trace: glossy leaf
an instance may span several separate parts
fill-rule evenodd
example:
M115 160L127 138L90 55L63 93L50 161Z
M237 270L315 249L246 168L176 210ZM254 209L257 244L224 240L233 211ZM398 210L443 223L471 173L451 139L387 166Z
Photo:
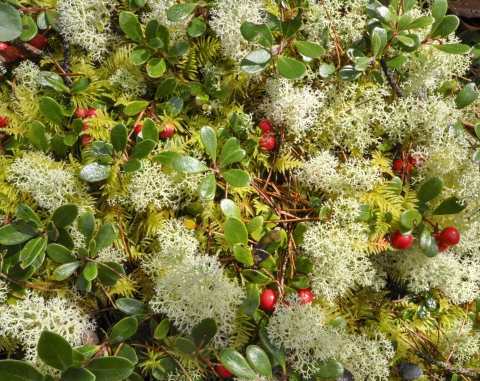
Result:
M264 220L262 216L255 216L247 225L247 230L249 234L263 227L263 222Z
M241 26L240 29L242 35L247 41L257 43L267 48L272 46L273 42L273 36L269 27L265 24L257 25L248 21L244 21Z
M133 64L138 65L140 65L146 62L147 62L151 55L151 51L145 47L143 46L138 46L133 49L131 54L130 56L130 60Z
M53 99L49 97L41 97L39 103L40 111L44 117L53 122L59 125L65 125L65 118L62 111L62 107Z
M78 206L74 204L67 204L61 206L55 210L52 216L51 220L55 225L58 228L66 227L74 222L78 215Z
M9 41L19 37L22 32L22 20L19 14L16 9L12 6L4 3L0 3L0 41Z
M238 377L253 380L257 378L256 374L250 366L242 355L238 352L230 348L226 348L221 351L219 355L220 360L225 367L232 373Z
M421 185L417 193L417 198L421 201L426 202L431 200L440 195L444 185L443 179L436 177L432 177Z
M123 123L117 123L112 129L110 133L110 137L111 141L113 147L117 153L122 153L125 149L127 145L128 136L128 132L127 129Z
M242 70L249 74L254 74L263 71L269 64L272 58L270 51L262 48L262 49L255 50L251 52L244 57L240 64Z
M30 127L28 134L28 138L30 142L36 149L41 151L46 152L48 148L48 140L45 134L45 127L42 123L38 121L34 121Z
M243 312L248 316L252 316L258 308L260 304L260 295L257 284L252 283L248 283L245 288L245 298L242 303L241 307Z
M160 340L167 336L171 326L170 320L166 318L164 319L163 319L157 327L154 333L154 338L158 340Z
M79 219L77 227L78 231L83 234L85 238L85 242L89 242L92 238L95 227L95 217L89 212L85 212Z
M220 206L222 210L222 211L226 217L235 217L239 219L241 218L241 215L240 210L236 204L236 203L229 199L224 199L220 201Z
M95 238L96 245L95 248L95 254L99 253L103 249L108 247L114 242L117 237L119 233L118 225L113 223L108 222L101 227Z
M261 272L256 270L246 269L242 272L243 276L248 282L258 284L267 284L272 282L271 278Z
M444 45L439 44L435 44L433 45L436 49L452 54L465 54L469 53L471 48L467 45L458 43L456 44L442 44Z
M372 39L373 53L375 57L381 55L386 45L387 41L387 33L385 29L377 27L373 30L372 35Z
M16 214L15 214L17 218L22 219L26 221L30 220L36 222L37 226L43 226L43 225L37 214L27 205L25 204L19 204Z
M153 151L157 144L157 142L152 140L146 139L137 144L132 151L130 155L130 159L142 159L146 157Z
M43 374L39 372L36 368L29 364L23 361L15 360L0 360L0 379L7 381L43 381ZM2 9L2 5L5 5L0 3L0 22L2 19L1 15ZM2 30L0 27L0 33Z
M115 286L117 282L121 277L119 274L125 275L125 271L121 265L115 262L103 262L107 267L100 265L98 267L98 278L103 285L106 286L111 287ZM114 269L115 271L111 270Z
M82 272L84 277L87 281L91 281L95 279L97 277L98 271L97 267L94 263L90 262L88 263L87 263Z
M212 159L215 163L216 160L217 140L217 139L216 135L214 131L211 127L207 126L203 126L200 132L200 137L205 149L207 153Z
M478 164L480 164L480 150L476 150L478 151L475 151L472 157L472 161Z
M322 78L326 78L328 77L335 72L336 69L334 65L325 63L320 64L319 73Z
M301 78L306 72L306 66L301 62L289 57L279 56L277 63L277 69L279 74L284 77L288 79L295 80Z
M195 345L198 347L202 344L201 348L203 348L211 341L218 331L218 327L216 321L212 318L206 318L194 326L192 333Z
M121 12L119 18L120 26L127 36L133 40L137 42L143 42L143 34L142 30L141 25L136 16L136 15L130 12Z
M72 84L71 91L74 94L82 92L86 90L90 84L90 80L84 77L80 77Z
M176 77L172 77L166 79L159 85L155 94L155 99L157 99L168 96L170 94L175 90L179 82L179 81Z
M152 140L158 143L159 135L159 131L154 121L150 118L146 118L143 123L142 134L144 140Z
M238 244L248 245L248 233L244 223L240 219L233 217L227 217L224 228L225 237L228 243L232 246Z
M149 309L148 308L145 304L138 300L130 298L121 298L115 301L115 303L118 309L128 315L143 314L144 314L148 313Z
M455 197L449 197L442 202L433 212L434 215L443 215L454 214L458 213L462 211L467 207L466 203L460 203L460 201Z
M162 357L158 362L160 366L152 369L152 373L153 377L157 379L162 381L167 380L169 374L175 373L176 371L179 367L176 361L170 357Z
M101 357L99 358L95 358L90 361L86 367L88 370L96 376L96 380L107 381L120 381L125 379L133 372L134 368L133 364L129 360L119 357Z
M424 228L421 233L420 235L419 244L420 248L425 255L429 257L434 257L438 252L438 244L435 238L431 235L430 231L426 228Z
M80 172L79 177L83 180L90 182L95 182L104 180L108 178L110 174L111 168L109 165L102 164L98 162L94 162L84 166Z
M191 20L187 26L186 31L188 36L192 38L201 36L206 30L207 26L204 20L200 17Z
M459 20L457 16L453 15L448 15L443 18L443 19L440 24L436 27L430 37L433 38L444 38L451 34L452 33L458 28L459 24Z
M435 29L443 19L445 16L448 9L448 4L447 0L436 0L433 2L432 11L432 15L435 20L435 22L433 26L432 25L432 29Z
M32 221L17 220L7 225L0 228L0 243L4 245L14 245L25 242L32 237L38 234L38 226L36 222Z
M123 171L128 173L137 171L141 169L141 163L139 159L130 159L130 160L124 163L123 162L122 169Z
M362 75L362 71L359 71L354 68L355 67L351 65L347 65L343 67L342 67L339 73L340 78L347 81L353 81L357 79Z
M221 172L223 178L231 185L237 187L245 187L250 185L250 177L248 173L244 171L236 169L232 169L228 170L225 170Z
M95 381L95 375L86 369L82 368L70 367L65 371L61 374L60 381Z
M71 345L61 335L48 331L43 331L39 339L37 349L38 355L43 362L56 369L63 371L73 365L73 353Z
M72 253L72 251L65 247L56 243L50 243L46 248L47 253L50 258L56 262L62 264L68 263L76 261L75 257Z
M29 241L23 248L20 254L20 261L22 261L21 266L24 269L33 263L40 254L45 252L46 244L48 239L44 237L39 237Z
M413 209L409 209L402 214L400 218L400 222L403 226L404 227L410 230L414 228L419 225L419 224L422 220L422 215L417 211Z
M272 377L272 368L270 362L266 353L259 347L254 345L249 345L246 350L246 356L249 363L253 369L262 375L268 377Z
M433 23L434 22L434 18L429 16L422 16L412 21L405 29L408 30L412 29L421 28L429 25Z
M302 24L302 17L300 13L295 17L295 18L280 22L280 29L285 40L286 40L292 37L297 33L300 28Z
M462 109L474 102L478 97L480 93L476 91L476 88L474 83L470 83L466 85L462 88L462 89L458 94L455 100L458 109Z
M138 328L138 324L137 319L133 316L122 319L117 323L116 323L113 328L109 336L109 343L112 345L116 345L126 340L135 334Z
M179 350L184 353L192 355L196 352L196 348L195 344L191 341L185 338L179 337L176 338L175 344L178 350Z
M175 169L177 171L184 174L192 174L204 172L208 170L209 168L198 160L192 157L184 156L174 156L172 161L172 165Z
M260 339L266 350L271 353L271 354L277 361L282 368L285 374L286 370L286 355L285 351L282 346L278 347L273 344L270 340L267 333L266 328L260 328L259 333Z
M153 58L148 61L148 62L146 66L147 72L150 77L154 78L158 78L163 75L166 69L166 64L164 59L162 58Z
M149 102L145 101L133 101L128 104L123 111L127 116L134 116L142 111L148 106Z
M184 4L175 4L168 9L167 12L167 19L170 21L174 22L181 21L188 17L193 11L196 7L197 5L194 3L186 3Z
M53 273L53 278L56 280L60 281L66 279L71 276L74 272L82 263L78 261L74 261L76 262L70 262L62 265L56 268Z
M328 359L324 360L320 360L315 363L314 366L317 369L313 373L314 378L315 377L329 379L338 378L342 376L344 372L343 366L337 361L333 359Z
M325 54L325 49L319 44L307 41L296 41L295 44L296 49L297 48L298 52L304 56L311 58L315 58L324 54Z
M173 45L168 52L168 56L170 60L174 57L182 56L183 55L187 53L190 47L189 43L182 41L184 42L179 42Z
M215 196L216 186L215 175L214 173L210 173L202 180L198 188L198 193L200 201L201 200L207 201L208 200L213 200L214 196Z
M236 244L234 245L233 246L233 251L235 259L239 262L244 264L245 266L250 267L254 265L253 257L251 251L246 247L242 244Z

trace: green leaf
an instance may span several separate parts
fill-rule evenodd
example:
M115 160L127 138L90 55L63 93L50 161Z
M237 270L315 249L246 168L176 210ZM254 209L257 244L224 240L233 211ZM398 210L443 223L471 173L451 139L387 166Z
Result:
M250 185L250 177L248 173L244 171L236 169L232 169L230 170L226 170L221 172L221 174L225 181L229 183L231 185L237 187L245 187Z
M85 242L90 242L91 238L92 238L95 227L95 217L90 212L86 212L79 219L77 227L79 232L83 234L85 238Z
M65 86L61 77L57 74L52 72L44 71L45 72L40 72L38 75L38 81L39 81L41 85L51 87L58 91L70 93L70 89L66 86Z
M245 298L242 303L241 307L243 312L248 316L252 316L258 308L260 304L260 295L257 284L252 283L247 283L245 290Z
M474 128L476 134L479 139L480 139L480 123L477 123Z
M216 321L212 318L205 318L194 326L192 334L194 342L197 347L204 348L211 341L218 331L218 327ZM201 343L201 347L200 346Z
M153 58L148 61L148 62L146 66L146 69L149 76L153 78L157 78L161 76L162 76L166 69L166 64L164 59L162 58Z
M151 55L151 51L147 48L143 46L136 46L132 51L131 55L130 56L130 61L135 65L140 65L144 63L149 59Z
M58 12L52 9L51 9L46 12L46 16L48 23L56 32L60 32L61 26L61 14Z
M65 247L56 243L50 243L46 248L47 253L50 258L56 262L62 264L68 263L76 261L76 259L74 255L72 255L72 251Z
M333 359L328 359L324 360L319 360L313 365L316 369L312 374L314 377L330 379L337 378L341 377L344 373L344 369L342 365L337 361Z
M100 358L96 358L91 360L86 367L88 370L96 376L96 380L101 381L120 381L125 379L133 372L134 368L133 364L129 360L119 357L102 357Z
M387 33L385 29L378 27L377 27L373 29L372 36L373 55L376 57L380 55L381 56L387 42ZM397 38L401 37L402 36L398 36Z
M408 58L404 55L400 55L396 57L394 57L386 61L387 67L392 68L399 68L403 66L408 60Z
M43 226L43 225L37 214L27 205L25 204L19 204L16 214L15 214L17 218L27 221L31 220L37 223L37 226Z
M402 189L402 182L400 178L396 176L396 177L393 178L388 185L389 190L391 190L394 194L398 196L401 193Z
M67 204L61 206L55 210L52 216L51 220L55 225L58 228L66 227L74 222L78 215L78 206L74 204Z
M360 71L356 70L354 66L350 65L345 65L347 66L342 67L339 73L340 78L347 81L353 81L357 79L362 75L362 71Z
M408 38L409 40L395 38L393 41L397 41L399 49L404 52L413 52L417 50L420 47L421 43L419 36L416 34L406 34L401 36L405 37L403 38ZM402 41L406 41L410 44L408 45L404 44ZM414 43L412 47L410 40Z
M74 272L82 263L78 261L74 261L76 262L70 262L62 265L56 268L53 273L53 278L56 280L60 281L66 279L71 276Z
M307 226L305 224L301 223L298 223L293 232L293 236L295 244L298 246L302 244L304 239L304 234L307 230Z
M71 367L64 371L60 377L60 381L95 381L95 375L91 373L91 372L84 368L79 368Z
M234 217L239 219L241 218L241 214L239 209L237 205L232 200L228 199L222 199L220 203L220 206L222 210L226 217Z
M398 33L407 29L407 28L412 22L413 17L411 13L409 12L405 13L400 17L400 18L397 24L397 33Z
M30 142L36 149L41 151L46 152L48 148L48 140L45 134L45 127L42 123L38 121L34 121L30 127L28 134L28 138Z
M190 46L188 42L179 42L172 46L168 52L168 57L171 61L172 57L176 57L184 55L189 50Z
M173 167L173 162L176 160L180 160L183 156L180 154L176 152L170 151L166 151L160 153L155 156L155 159L159 161L161 163L166 166Z
M92 287L92 282L87 280L85 277L83 272L81 273L80 273L76 280L75 285L76 289L82 291L90 292Z
M107 179L110 175L111 167L108 165L102 164L98 162L94 162L86 165L80 172L79 177L83 180L90 182L95 182Z
M64 144L68 146L72 146L78 139L78 133L74 132L75 131L71 131L67 133L64 138ZM95 141L94 144L96 143Z
M14 245L25 242L32 237L38 234L38 226L36 222L32 221L17 220L7 225L0 228L0 243L4 245Z
M141 314L145 314L149 312L148 308L145 304L138 300L130 298L121 298L117 300L116 300L115 304L119 310L129 315Z
M157 327L154 333L154 337L156 340L160 340L167 336L171 326L170 320L166 318L164 318Z
M442 38L446 37L452 33L456 30L459 24L459 20L457 16L453 15L446 15L441 22L435 30L431 35L430 38Z
M305 276L294 276L290 281L290 286L294 287L297 289L305 289L309 287L310 286L308 278Z
M43 381L43 375L36 368L29 364L23 361L15 360L0 360L0 379L8 381ZM4 4L0 3L0 21L2 21L2 9ZM2 28L0 28L0 36L3 33ZM0 23L1 26L6 24Z
M158 362L159 366L152 369L152 376L158 380L163 380L161 381L167 380L169 374L175 373L176 371L179 367L176 361L170 357L163 357L165 358L161 358Z
M78 79L72 84L71 91L74 94L79 93L86 90L88 87L90 83L90 80L84 77L81 77Z
M243 149L229 150L225 149L225 145L223 150L222 148L222 152L220 158L220 168L222 168L228 165L233 163L240 162L245 157L246 153ZM236 139L237 138L232 138L228 140Z
M221 351L219 355L220 360L225 367L232 373L238 377L252 380L257 378L256 374L249 365L243 356L238 352L230 348L226 348Z
M474 102L478 97L480 93L476 91L476 88L474 83L470 83L466 85L462 88L462 89L458 94L455 100L458 109L462 109Z
M153 150L156 146L158 142L148 139L146 139L137 144L132 151L130 155L130 159L142 159L148 156Z
M402 214L400 218L400 222L403 226L404 227L410 230L418 226L419 224L422 220L422 215L417 211L413 209L409 209Z
M143 42L143 35L140 22L138 20L135 14L128 12L121 12L119 18L120 27L124 31L126 35L132 39L137 42Z
M4 3L0 3L0 41L9 41L21 36L23 30L22 27L22 19L16 9L12 6Z
M262 327L259 331L260 341L264 346L267 351L271 353L272 356L276 359L283 370L286 374L286 355L285 351L281 345L279 348L272 343L269 338L267 333L266 328Z
M148 106L149 102L147 101L134 101L130 103L124 108L123 112L128 116L134 116L142 111Z
M421 28L431 24L434 22L434 18L429 16L422 16L412 21L405 29L406 30Z
M138 328L138 324L137 319L133 316L122 319L118 322L114 326L109 336L109 340L110 344L114 346L126 340L135 334Z
M442 21L444 18L448 9L448 4L447 0L435 0L432 7L432 15L435 21L433 25L431 30L434 31Z
M436 177L432 177L421 185L417 193L417 198L421 201L426 202L431 200L441 194L444 184L443 179Z
M186 31L188 36L192 38L197 37L201 35L206 31L207 27L207 26L204 20L200 17L191 20L187 26Z
M262 49L255 50L251 52L244 57L240 63L241 69L245 72L249 74L254 74L263 71L269 64L272 58L270 51L262 48Z
M136 159L132 159L128 161L122 164L122 170L127 173L137 171L141 169L141 164L140 160Z
M38 355L43 362L56 369L63 371L72 366L73 364L73 353L71 345L61 335L48 331L43 331L39 339L37 349Z
M242 35L247 41L257 43L267 48L271 47L273 43L273 36L269 27L265 24L259 25L246 21L244 21L241 26L240 29Z
M295 44L296 49L297 48L298 52L304 56L311 58L315 58L324 54L325 54L325 49L319 44L311 42L305 41L296 41Z
M170 94L175 90L179 82L179 81L176 77L172 77L166 79L159 85L155 94L155 99L157 99L168 96Z
M412 38L402 35L400 35L396 37L402 44L408 47L413 47L415 46L415 42Z
M462 44L446 44L442 45L438 44L434 44L433 47L446 53L455 54L467 54L470 50L470 46Z
M106 286L111 287L115 286L118 280L121 279L121 276L117 274L117 273L110 269L111 268L115 270L120 274L125 275L125 271L121 265L117 263L113 262L102 262L106 265L110 267L110 268L105 267L100 265L98 268L98 278L103 285Z
M97 277L98 271L97 267L94 263L90 262L88 263L87 263L82 272L83 276L87 281L91 281L95 279Z
M240 219L233 217L227 217L224 228L225 237L228 243L232 246L236 244L241 244L248 245L248 233L244 223Z
M158 143L159 136L159 132L157 127L154 121L150 118L146 118L144 121L142 131L142 135L144 140L152 140Z
M434 257L438 252L438 244L435 238L436 237L433 237L428 229L424 228L421 233L420 236L419 244L420 248L424 254L428 257Z
M216 160L217 140L217 139L216 135L214 131L211 127L207 126L203 126L200 132L200 137L203 144L207 153L212 159L215 163Z
M33 263L40 254L45 252L46 244L48 239L44 237L39 237L29 241L23 248L21 252L20 251L20 256L19 260L22 261L21 266L24 269Z
M243 276L248 282L258 284L268 284L272 282L271 278L261 272L260 272L256 270L246 269L242 272Z
M263 222L264 220L262 216L256 216L248 223L247 228L248 233L250 234L255 231L263 227Z
M334 65L332 64L322 63L319 69L319 73L322 78L326 78L328 77L335 72L336 69Z
M40 112L48 119L53 122L60 125L65 125L65 118L63 114L62 107L53 99L49 97L41 97L39 103Z
M302 24L302 17L300 13L293 19L292 19L280 22L280 28L283 36L285 40L286 40L292 37L297 33L300 28Z
M250 267L254 265L253 257L251 251L242 244L236 244L234 245L233 246L233 250L234 256L237 261L242 263L246 265L248 267Z
M266 353L259 347L254 345L249 345L246 350L246 356L249 363L253 369L262 375L268 377L272 377L272 368L270 362Z
M177 156L172 159L172 164L176 171L185 174L192 174L204 172L210 169L198 160L192 157L184 156Z
M476 150L473 155L472 157L472 161L478 164L480 164L480 150Z
M191 355L195 353L197 348L193 342L185 338L179 337L176 338L175 344L178 350L179 350L184 353L189 354Z
M220 155L220 164L224 166L234 162L236 162L229 159L229 156L231 156L231 152L236 151L241 149L240 143L239 142L237 138L233 137L227 140L224 144Z
M466 208L467 207L466 203L464 204L460 203L458 199L459 198L453 197L446 198L433 212L434 215L441 215L456 214L460 212Z
M112 129L110 133L110 139L113 147L117 153L122 153L125 149L127 145L128 137L128 133L127 129L123 123L117 123Z
M199 199L202 201L213 200L213 199L215 195L216 187L215 175L212 171L212 173L208 174L201 182L199 185L198 190Z
M193 11L196 8L197 4L193 3L187 3L185 4L175 4L168 9L167 12L167 19L170 21L174 22L181 21L187 18Z
M277 63L277 69L279 74L284 77L288 79L295 80L301 78L306 72L306 66L301 62L289 57L279 56Z
M129 345L124 343L123 344L118 351L117 356L117 357L121 357L126 359L130 361L134 365L138 363L138 357L135 350ZM127 380L127 381L131 381L131 375ZM142 380L144 379L140 378L141 381L144 381Z
M98 254L102 250L110 246L114 242L117 237L119 233L118 225L111 223L105 223L100 229L95 238L96 244L94 254Z

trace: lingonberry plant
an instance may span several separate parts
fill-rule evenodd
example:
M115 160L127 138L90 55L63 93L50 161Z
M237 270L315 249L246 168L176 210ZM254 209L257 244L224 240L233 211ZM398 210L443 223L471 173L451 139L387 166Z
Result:
M477 91L480 34L474 26L475 3L440 0L221 0L201 1L179 0L10 0L0 2L0 380L195 381L235 377L242 380L310 381L314 379L385 380L393 379L470 380L479 378L480 247L480 102ZM470 10L460 26L459 3Z

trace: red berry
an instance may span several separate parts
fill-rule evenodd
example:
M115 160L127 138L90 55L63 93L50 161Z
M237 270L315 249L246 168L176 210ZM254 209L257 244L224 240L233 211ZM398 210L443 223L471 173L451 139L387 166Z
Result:
M143 125L141 124L135 124L134 129L134 133L137 135L142 131Z
M391 235L390 240L391 245L396 248L402 250L409 248L412 245L413 241L413 236L411 235L403 236L399 230L397 230Z
M83 125L83 129L82 130L84 131L88 129L89 127L88 123L84 123Z
M394 162L392 168L394 172L396 172L402 170L404 166L404 161L400 159ZM410 173L413 169L413 164L409 162L408 165L408 170Z
M15 47L13 46L9 46L4 50L10 60L14 60L16 58L20 55L20 51Z
M9 46L9 45L4 42L0 42L0 50L2 50L2 51L7 49Z
M273 123L269 120L265 119L260 122L259 127L264 133L269 133L274 131L274 127Z
M160 138L166 139L174 135L175 131L175 126L173 123L169 122L167 123L166 123L164 127L165 127L164 130L159 132L159 134Z
M260 296L260 307L266 311L274 311L276 302L277 302L278 296L277 292L271 289L265 289Z
M437 243L438 247L438 252L443 252L448 249L448 245L446 245L440 241L440 234L436 233L437 234L433 234L434 237Z
M42 50L48 43L47 39L41 34L37 34L36 36L29 41L28 42L30 45L38 49Z
M219 376L223 378L229 378L233 376L233 372L232 374L221 362L219 363L217 363L216 368L215 368Z
M454 227L449 226L449 227L444 228L441 232L439 236L439 240L444 244L448 246L452 246L457 244L460 240L460 234L458 230Z
M8 124L8 118L5 116L0 116L0 128L3 128L7 126Z
M89 108L88 112L87 110L87 115L88 117L92 117L97 115L97 110L94 108Z
M84 108L77 108L75 111L75 116L78 118L82 118L82 119L87 117L87 110Z
M90 145L92 140L90 135L89 134L85 134L84 136L83 134L81 141L82 141L82 145L85 147L89 146Z
M301 300L300 305L310 304L313 302L314 298L314 297L311 291L307 289L301 289L299 290L298 291L298 295Z
M269 151L273 150L276 144L276 141L274 136L270 134L262 134L261 137L259 144L260 148L264 150Z

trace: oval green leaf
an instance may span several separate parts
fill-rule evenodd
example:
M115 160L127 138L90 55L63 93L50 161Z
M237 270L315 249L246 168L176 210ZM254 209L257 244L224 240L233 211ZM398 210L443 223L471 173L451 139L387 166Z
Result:
M23 248L20 253L20 258L19 258L22 262L20 266L24 269L33 263L42 252L44 254L47 241L47 238L43 237L39 237L29 241Z
M67 204L61 206L54 211L51 221L55 224L56 228L60 228L68 226L74 222L78 215L78 206L74 204Z
M96 376L96 380L107 381L119 381L123 380L129 376L134 370L134 366L129 360L119 357L102 357L93 359L89 362L86 368L92 373Z
M122 153L125 149L127 145L128 136L128 132L126 126L122 123L117 123L112 129L110 135L111 142L113 147L117 153Z
M301 62L289 57L279 56L277 63L277 69L279 74L284 77L288 79L295 80L301 78L306 72L306 66Z
M98 253L105 248L109 247L113 243L117 237L119 233L118 225L111 223L105 223L100 229L95 238L96 244L94 254Z
M148 106L149 102L147 101L133 101L126 106L123 111L127 116L134 116L145 109Z
M87 281L91 281L95 279L97 277L98 271L97 267L95 264L95 263L90 262L88 263L87 263L82 272L83 276Z
M175 169L177 171L184 174L192 174L204 172L208 170L209 168L198 160L192 157L184 156L174 156L172 161L172 165Z
M137 332L138 324L137 319L133 316L120 320L117 324L115 324L109 336L109 341L112 346L116 345L126 340L135 334L136 330Z
M139 65L144 63L150 58L151 52L149 49L143 46L138 46L133 49L131 54L130 57L130 61L135 65Z
M89 164L82 168L80 172L79 177L83 180L90 182L95 182L107 179L110 175L111 167L107 165L96 162L94 162Z
M313 372L313 376L320 378L331 379L337 378L342 376L344 372L343 366L337 361L333 359L328 359L324 360L320 360L313 366L317 369Z
M217 334L218 328L216 321L212 318L205 318L193 328L192 337L193 335L195 345L201 348L205 347L213 338Z
M171 326L170 320L166 318L160 322L160 323L155 330L154 334L154 338L158 340L160 340L167 336Z
M119 18L120 27L124 31L126 35L132 39L137 42L143 42L143 33L141 27L141 25L138 20L135 14L128 12L121 12Z
M36 368L29 364L23 361L15 360L0 360L0 379L4 380L13 381L43 381L44 377ZM2 19L2 13L1 15L2 8L1 6L7 4L0 4L0 22ZM0 36L2 32L2 28L0 28ZM0 23L0 25L5 25L3 24Z
M200 137L203 144L208 155L212 158L213 162L217 161L216 160L217 142L217 138L215 133L213 129L209 126L203 126L200 132Z
M162 76L166 69L166 64L164 59L162 58L153 58L148 61L148 62L146 66L147 72L150 77L155 78Z
M73 365L73 353L71 345L61 335L48 331L43 331L39 339L37 349L39 358L48 365L56 369L63 371Z
M417 198L421 201L425 202L429 201L438 196L441 192L443 188L444 183L442 178L437 177L433 177L428 180L421 185L417 193Z
M196 8L197 4L193 3L187 3L185 4L175 4L170 7L167 11L167 19L170 21L174 22L181 21L188 17L193 11Z
M240 262L249 267L253 266L254 264L253 257L251 251L242 244L235 244L233 247L233 251L235 259Z
M272 282L272 279L266 275L259 271L250 269L245 269L247 270L243 270L243 276L248 282L258 284L268 284Z
M91 372L84 368L82 368L70 367L70 368L63 372L60 378L60 381L95 381L95 377Z
M196 352L196 348L195 344L191 341L185 338L179 337L176 338L175 344L177 348L177 349L186 354L192 355Z
M226 217L235 217L239 219L241 218L241 214L239 209L237 205L232 200L228 199L222 199L220 203L220 208L221 206L222 211Z
M146 139L137 144L132 151L130 155L130 159L142 159L148 156L153 150L156 146L158 142L148 139Z
M246 350L246 356L248 361L252 368L262 375L268 377L272 377L272 368L270 362L266 353L259 347L254 345L249 345Z
M78 261L74 261L76 262L72 262L64 264L56 268L53 273L53 278L56 280L60 281L66 279L72 275L73 273L82 263Z
M41 97L39 104L40 111L46 118L55 123L61 125L65 125L65 119L62 111L62 107L53 99L49 97Z
M16 9L12 6L4 3L0 3L0 41L9 41L14 39L20 36L22 32L22 20L19 14Z
M259 49L251 52L244 57L240 65L242 70L248 74L252 74L260 72L264 70L269 64L272 58L270 51L266 49Z
M273 43L273 36L269 27L265 24L257 25L248 21L244 21L241 26L240 29L242 35L247 41L257 43L267 48L271 47Z
M325 54L325 49L319 44L307 41L299 41L295 42L295 44L296 49L297 47L298 52L304 56L311 58L315 58L324 54Z
M424 228L421 233L420 235L419 244L420 248L424 254L428 257L434 257L438 252L438 244L435 238L436 237L433 237L428 229Z
M462 89L458 94L455 100L458 109L462 109L474 102L478 97L480 93L476 91L476 88L474 83L470 83L466 85L462 88Z
M213 200L215 195L216 189L215 173L210 173L202 180L198 188L198 195L200 200L204 201Z
M204 20L200 17L191 20L188 25L186 31L188 36L192 38L197 37L201 35L206 31L207 27L207 25Z
M248 173L244 171L236 169L232 169L230 170L226 170L221 172L222 177L231 185L237 187L245 187L250 185L250 177Z
M270 353L278 362L285 374L286 370L286 354L282 345L279 348L272 343L269 338L265 327L261 327L259 331L260 341L264 346L266 351Z
M433 212L434 215L443 215L454 214L458 213L462 211L467 207L466 203L464 204L459 202L458 198L453 196L444 200Z
M38 226L36 222L32 221L17 220L7 225L0 228L0 243L4 245L15 245L26 241L30 238L38 234Z
M406 228L410 230L418 226L419 224L422 220L422 215L417 211L413 209L410 209L402 213L400 220L400 223Z
M227 217L224 228L225 237L228 243L232 246L238 244L248 245L248 233L244 223L240 219L233 217Z
M116 302L115 303L118 309L128 315L143 314L144 314L148 313L149 309L148 308L145 304L138 300L130 298L123 298L116 300Z
M232 373L238 377L252 380L257 378L257 375L249 365L243 356L238 352L230 348L226 348L221 351L219 355L220 360L225 367Z
M122 169L123 171L128 173L137 171L141 169L141 164L140 160L136 159L130 159L130 160L124 163L123 162Z
M72 255L72 251L65 247L61 245L54 243L52 243L47 246L46 250L49 257L54 261L58 263L63 264L72 262L76 261L76 257Z
M247 283L245 290L245 298L242 303L241 307L243 312L248 316L252 316L258 308L260 304L260 295L257 284L252 283ZM252 366L254 364L250 363ZM248 352L247 355L248 357Z

